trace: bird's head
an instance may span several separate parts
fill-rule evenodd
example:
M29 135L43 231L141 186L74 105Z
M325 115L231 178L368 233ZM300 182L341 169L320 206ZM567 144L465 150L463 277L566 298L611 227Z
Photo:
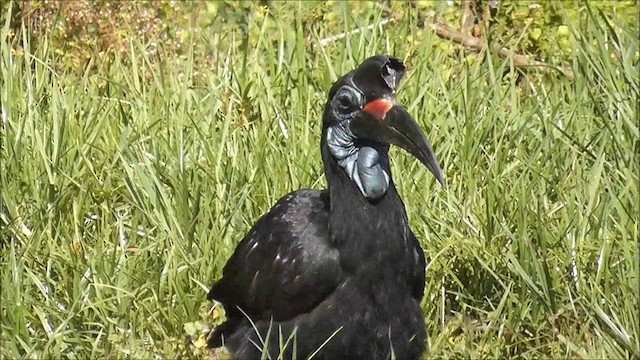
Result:
M340 78L331 88L324 114L323 146L327 147L330 154L356 185L366 198L376 200L384 196L389 186L390 178L388 160L388 145L396 145L406 150L419 160L433 173L440 184L444 185L442 173L432 147L425 137L423 131L405 109L396 103L395 92L405 72L405 68L401 61L393 57L380 55L366 59L359 67Z

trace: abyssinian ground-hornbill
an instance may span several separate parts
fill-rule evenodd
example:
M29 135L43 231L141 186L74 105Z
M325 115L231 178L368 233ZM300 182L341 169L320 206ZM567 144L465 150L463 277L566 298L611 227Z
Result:
M315 359L389 359L392 355L401 360L418 358L425 348L426 334L424 318L419 305L425 285L425 261L421 246L409 227L405 209L392 180L388 155L389 145L393 144L405 149L417 158L443 183L441 171L430 144L417 124L403 107L396 105L395 91L406 70L402 62L390 56L375 56L366 60L356 69L346 74L332 86L324 111L321 150L329 190L298 190L283 197L258 221L240 243L224 268L222 278L210 289L209 298L221 302L227 311L228 321L216 329L208 343L213 348L224 345L236 359L259 359L266 343L266 350L273 359L281 355L282 343L290 339L284 351L284 358L295 356L303 360L313 353Z

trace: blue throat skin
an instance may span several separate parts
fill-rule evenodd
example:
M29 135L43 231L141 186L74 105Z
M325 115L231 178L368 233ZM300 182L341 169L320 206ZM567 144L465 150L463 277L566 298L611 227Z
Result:
M339 166L343 168L349 177L357 186L365 198L373 200L378 200L386 193L390 182L388 156L388 146L362 145L357 144L357 137L353 134L349 128L349 120L345 120L339 124L328 129L327 134L327 144L331 154L336 158Z

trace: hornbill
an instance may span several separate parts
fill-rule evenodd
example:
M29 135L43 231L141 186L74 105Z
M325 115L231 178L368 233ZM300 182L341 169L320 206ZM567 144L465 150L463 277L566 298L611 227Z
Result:
M390 56L375 56L365 60L359 67L343 76L332 86L324 109L321 151L328 190L297 190L283 197L259 220L242 240L223 269L223 276L211 289L207 297L223 304L227 312L227 321L215 330L209 340L209 347L214 348L224 345L235 359L259 359L263 350L272 358L306 358L314 353L314 359L388 359L393 356L401 360L418 358L425 348L426 336L425 322L420 306L425 284L425 260L421 246L409 226L406 211L392 180L388 153L390 143L402 147L418 159L444 184L441 171L431 146L416 123L403 107L396 105L395 91L405 72L403 62Z

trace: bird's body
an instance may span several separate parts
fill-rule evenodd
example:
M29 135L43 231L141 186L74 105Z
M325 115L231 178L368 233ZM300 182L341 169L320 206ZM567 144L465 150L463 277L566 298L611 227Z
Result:
M259 358L260 351L246 337L252 337L255 344L262 345L257 336L253 335L255 325L264 340L271 326L270 345L274 359L279 354L280 327L286 341L293 328L297 326L297 353L310 354L321 347L325 340L332 338L314 358L339 359L390 359L392 344L398 344L408 339L414 342L413 346L397 346L396 355L398 359L416 358L423 350L425 337L424 322L419 305L424 283L424 257L416 239L410 231L398 232L392 229L409 229L391 224L407 224L403 207L399 212L380 211L380 207L365 203L357 215L373 227L378 235L367 242L340 243L340 239L363 236L352 211L342 217L341 212L331 212L338 217L331 222L330 207L330 196L327 191L299 190L280 199L272 209L260 219L241 243L225 269L225 277L213 287L209 295L224 303L237 304L246 314L229 308L230 317L240 321L234 325L234 331L225 337L224 342L227 347L236 348L235 356L240 359ZM328 231L330 222L334 230L332 239ZM414 296L397 296L409 293ZM382 244L385 251L378 251ZM407 348L404 354L399 350Z
M237 247L224 269L223 277L211 289L208 297L222 303L227 311L228 321L216 330L210 340L210 347L225 345L236 359L258 359L264 349L271 357L306 358L312 354L317 359L417 359L424 350L426 337L424 319L419 305L423 294L425 275L424 255L418 241L409 227L405 209L392 181L388 159L388 149L375 134L365 140L357 138L348 128L359 129L356 125L335 118L332 100L338 90L333 87L326 110L321 149L329 189L325 190L298 190L283 197L258 221ZM382 61L377 69L388 70L391 57L380 57ZM382 123L389 109L385 109L378 120ZM393 78L392 90L400 79Z

